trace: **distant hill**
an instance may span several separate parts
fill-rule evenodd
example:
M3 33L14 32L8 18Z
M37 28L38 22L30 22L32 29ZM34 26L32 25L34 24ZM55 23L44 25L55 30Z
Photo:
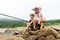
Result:
M55 19L57 20L50 20L46 21L44 25L46 26L51 25L60 25L60 19Z
M18 27L25 27L26 26L26 22L25 24L26 20L21 20L23 19L18 20L5 18L0 18L0 28L4 28L9 27L7 28L11 27L9 28L13 27L11 28ZM44 23L45 26L55 25L59 25L60 23L60 19L56 19L58 20L49 20Z
M25 24L26 21L21 19L22 20L17 20L5 18L0 18L0 27L5 27L3 28L8 27L14 27L12 28L16 27L25 26L26 22Z

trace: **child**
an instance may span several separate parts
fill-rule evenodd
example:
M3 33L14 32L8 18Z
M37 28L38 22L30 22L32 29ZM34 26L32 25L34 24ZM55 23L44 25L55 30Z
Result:
M34 29L33 22L34 14L30 14L30 19L27 24L27 29L29 30Z
M35 16L33 20L34 29L36 30L36 26L37 28L36 23L39 27L39 29L42 29L43 27L42 16L41 12L42 8L40 7L34 7L36 8L32 9L35 13L34 12Z

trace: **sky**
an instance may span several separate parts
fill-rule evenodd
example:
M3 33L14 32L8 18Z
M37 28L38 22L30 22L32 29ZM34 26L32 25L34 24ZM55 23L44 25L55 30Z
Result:
M60 19L60 0L0 0L0 13L6 14L11 16L16 17L21 19L28 20L30 19L29 14L30 14L35 12L30 9L33 9L35 7L42 7L42 11L41 12L44 18L45 16L46 20ZM0 18L5 18L5 17L5 16L0 15ZM6 17L7 19L8 18L10 17Z

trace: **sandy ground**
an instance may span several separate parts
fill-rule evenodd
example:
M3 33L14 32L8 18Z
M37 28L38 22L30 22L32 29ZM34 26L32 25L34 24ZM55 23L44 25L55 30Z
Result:
M0 40L25 40L19 35L14 35L14 33L17 33L21 31L19 30L24 30L26 28L0 28Z
M20 36L22 35L13 35L14 33L23 32L22 30L25 30L27 28L0 28L0 40L25 40ZM57 27L54 28L60 29L60 27L55 26ZM60 32L59 31L59 33L60 33Z

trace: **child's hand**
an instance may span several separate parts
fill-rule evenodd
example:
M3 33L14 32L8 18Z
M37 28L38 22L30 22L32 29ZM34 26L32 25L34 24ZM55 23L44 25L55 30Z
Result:
M30 26L30 23L27 23L28 26Z

